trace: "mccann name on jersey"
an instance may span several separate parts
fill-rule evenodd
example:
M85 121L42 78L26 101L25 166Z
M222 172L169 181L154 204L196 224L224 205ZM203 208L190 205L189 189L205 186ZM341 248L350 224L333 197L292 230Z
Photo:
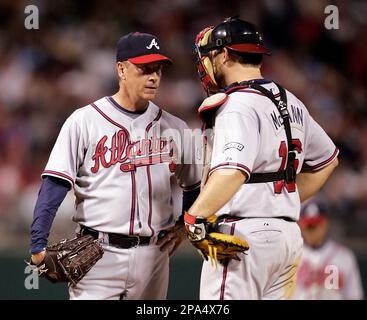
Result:
M303 111L302 109L293 105L289 105L288 109L290 120L291 123L295 123L299 125L304 126ZM272 113L270 114L272 121L276 131L277 130L283 128L283 125L282 127L283 122L282 118L277 109L274 109Z

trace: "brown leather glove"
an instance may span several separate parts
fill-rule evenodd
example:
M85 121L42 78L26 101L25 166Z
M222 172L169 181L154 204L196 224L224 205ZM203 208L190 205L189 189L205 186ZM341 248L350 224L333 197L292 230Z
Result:
M81 237L77 237L72 239L64 239L55 244L48 246L43 260L35 266L39 276L47 278L50 281L54 283L61 282L69 282L74 286L80 281L102 256L104 252L102 247L99 242L90 235L86 235Z

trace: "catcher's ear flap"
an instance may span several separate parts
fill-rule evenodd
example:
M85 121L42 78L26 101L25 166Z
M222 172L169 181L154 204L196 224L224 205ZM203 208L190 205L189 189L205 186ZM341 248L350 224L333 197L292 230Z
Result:
M207 27L200 32L201 36L198 40L198 43L200 47L203 47L208 44L209 40L209 38L213 30L213 27Z
M196 45L197 64L199 76L204 90L208 93L214 93L218 91L218 86L214 75L213 66L210 59L207 54L209 52L204 52L203 47L208 44L209 38L213 30L213 27L207 27L200 32L197 36L195 41Z
M217 86L217 83L215 79L214 73L213 66L209 57L206 56L202 58L202 62L204 66L205 70L210 77L211 80L213 84Z
M197 35L195 39L195 43L199 46L201 46L201 47L207 44L209 39L210 34L211 36L212 31L214 28L214 26L208 26L200 31Z

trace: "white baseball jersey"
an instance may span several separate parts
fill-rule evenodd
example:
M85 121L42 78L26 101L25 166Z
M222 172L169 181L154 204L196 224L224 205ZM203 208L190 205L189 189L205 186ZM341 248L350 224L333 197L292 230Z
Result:
M215 120L213 148L209 174L218 169L225 168L234 168L244 171L250 177L252 173L276 172L285 169L288 148L285 130L278 110L271 100L258 91L251 89L244 89L230 94L228 99L218 110ZM298 192L295 183L287 184L282 181L264 183L244 184L236 194L217 214L229 213L236 216L245 217L270 217L285 216L295 220L299 219L300 204ZM338 149L320 126L314 121L301 101L296 98L293 94L287 91L288 108L293 142L296 146L296 159L295 164L298 173L302 170L315 170L320 169L335 159L338 153ZM279 91L274 83L267 83L264 87L272 90L276 97L279 97Z
M135 234L143 236L152 236L161 230L173 225L178 216L173 216L172 184L178 182L185 189L196 188L200 182L200 169L197 165L183 164L183 155L192 154L191 144L183 141L183 131L188 127L183 121L158 108L154 103L150 102L146 112L136 117L131 117L121 110L120 106L110 97L105 97L93 103L77 110L67 119L60 132L42 176L49 175L67 180L74 188L76 199L76 212L73 218L75 222L102 232L109 232L123 234Z
M303 241L298 223L293 222L299 218L300 200L296 184L279 181L264 183L244 184L229 202L217 212L217 215L228 214L249 219L228 218L220 227L220 231L234 235L246 240L249 244L249 249L245 256L241 256L241 261L231 260L228 265L213 268L208 261L204 261L201 276L200 299L292 299L296 283L296 273L302 253ZM243 89L230 94L227 100L217 111L214 126L214 137L208 137L209 144L212 148L209 175L217 169L232 168L242 170L250 177L252 173L276 172L285 169L287 160L287 138L279 111L270 99L258 91L251 89ZM312 118L303 104L291 93L287 91L287 100L293 143L296 147L297 157L295 163L298 174L302 169L316 170L325 166L337 156L338 150L324 131ZM264 87L271 90L279 97L278 89L274 83L267 83Z
M297 275L297 284L294 299L307 300L335 300L358 299L363 299L363 292L359 270L354 254L351 250L329 239L322 247L315 249L305 246L300 266Z

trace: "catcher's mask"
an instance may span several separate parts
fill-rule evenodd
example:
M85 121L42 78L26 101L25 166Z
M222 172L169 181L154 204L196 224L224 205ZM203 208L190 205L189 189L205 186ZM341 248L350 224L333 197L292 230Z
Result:
M256 26L246 21L239 19L239 16L235 16L226 19L221 23L215 27L211 26L204 29L196 36L194 52L197 58L196 64L197 64L200 80L204 89L208 95L218 92L218 85L214 75L213 68L209 55L210 51L221 49L225 47L237 52L242 52L263 54L270 55L270 51L264 47L263 37L262 36L257 29Z

